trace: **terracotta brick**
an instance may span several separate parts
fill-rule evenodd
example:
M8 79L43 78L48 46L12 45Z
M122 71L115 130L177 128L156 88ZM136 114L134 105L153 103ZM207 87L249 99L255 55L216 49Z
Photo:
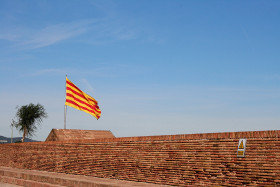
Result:
M0 145L0 165L5 166L19 168L66 173L78 175L83 175L137 181L146 181L151 183L183 186L216 185L233 186L254 184L255 185L279 185L280 177L280 131L252 131L248 132L213 133L199 134L174 135L156 136L94 139L50 142L41 142L17 144L4 144ZM237 150L239 138L247 138L246 154L245 158L237 158Z

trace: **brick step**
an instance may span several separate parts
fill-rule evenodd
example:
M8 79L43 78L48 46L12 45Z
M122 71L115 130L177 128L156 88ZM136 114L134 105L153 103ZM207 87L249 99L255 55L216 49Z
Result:
M0 166L0 181L6 183L14 184L27 187L59 187L63 186L72 187L108 187L112 186L117 187L127 187L134 186L153 187L168 186L166 185L160 185L148 183L120 180L104 178L90 177L89 176L73 175L60 173L41 171L20 169Z
M64 186L53 184L47 183L35 181L22 179L11 177L4 176L0 176L0 182L6 183L8 184L12 184L20 186L29 187L62 187Z

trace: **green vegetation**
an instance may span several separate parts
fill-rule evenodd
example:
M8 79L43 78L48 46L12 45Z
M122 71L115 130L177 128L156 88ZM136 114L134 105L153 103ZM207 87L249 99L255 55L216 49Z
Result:
M24 140L26 136L29 137L33 136L35 132L37 129L37 125L40 125L42 122L44 120L42 119L47 117L47 114L43 106L39 104L35 105L31 103L29 105L25 105L17 108L18 109L16 115L17 121L15 121L13 120L11 125L15 127L21 132L23 132L22 142L24 142Z

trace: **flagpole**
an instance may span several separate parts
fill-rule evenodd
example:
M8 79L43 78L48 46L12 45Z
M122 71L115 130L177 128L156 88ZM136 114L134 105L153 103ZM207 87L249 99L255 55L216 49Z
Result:
M64 107L65 105L64 110L64 129L66 129L66 119L67 111L67 107L65 104ZM66 95L66 84L67 84L65 81L65 97ZM67 74L66 77L67 79Z
M11 126L12 128L11 139L11 143L13 143L13 123Z
M67 106L65 104L64 111L64 129L66 129L66 118L67 110Z

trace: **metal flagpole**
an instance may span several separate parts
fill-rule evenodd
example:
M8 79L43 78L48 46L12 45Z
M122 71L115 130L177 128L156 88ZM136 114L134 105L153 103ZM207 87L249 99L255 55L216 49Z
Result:
M64 129L66 129L66 118L67 110L67 106L65 104L64 111Z
M66 119L67 111L67 107L65 104L64 111L64 129L66 129ZM67 84L65 81L65 97L66 95L66 84ZM66 77L67 79L67 74Z
M11 138L11 143L13 143L13 125L11 125L12 129Z

